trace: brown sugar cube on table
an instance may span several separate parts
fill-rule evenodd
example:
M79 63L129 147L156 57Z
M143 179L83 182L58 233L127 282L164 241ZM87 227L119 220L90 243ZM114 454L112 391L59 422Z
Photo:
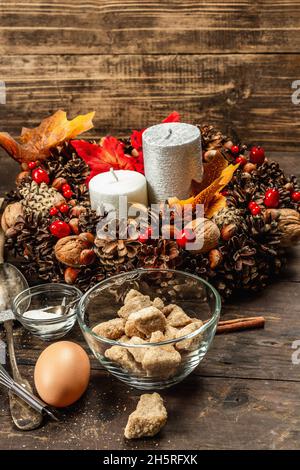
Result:
M129 315L125 327L125 332L127 336L132 336L149 337L152 332L159 330L164 331L166 325L166 321L165 317L161 311L155 307L150 306L133 313Z
M163 403L162 397L157 392L152 394L143 394L141 396L136 409L129 417L124 434L127 439L135 439L143 437L152 437L158 433L166 423L167 419L167 411Z
M125 325L126 321L122 318L115 318L108 321L101 323L94 327L92 331L98 335L102 336L106 338L115 340L120 338L124 334L125 330Z

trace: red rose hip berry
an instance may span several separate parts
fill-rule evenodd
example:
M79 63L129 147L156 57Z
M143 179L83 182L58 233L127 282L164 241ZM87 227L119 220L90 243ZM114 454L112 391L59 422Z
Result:
M258 204L254 201L251 201L248 205L248 207L252 215L259 215L261 213L261 209Z
M231 150L231 153L234 154L238 154L240 150L238 145L233 145L230 150Z
M236 158L235 163L237 164L241 164L239 165L244 166L247 162L247 160L245 156L241 155L240 156Z
M54 216L58 214L59 211L58 210L56 207L52 207L49 212L50 216Z
M138 238L138 241L142 243L147 243L149 239L150 239L152 234L152 230L151 227L147 227L143 232L141 232Z
M73 195L73 194L72 190L68 189L70 190L63 191L63 196L68 199L70 199Z
M37 167L37 163L36 161L32 161L28 163L28 165L29 169L33 170L34 169Z
M300 202L300 191L294 191L291 195L292 200L295 202Z
M264 205L269 208L277 208L279 204L280 198L279 191L275 188L271 188L266 191L264 199Z
M48 174L44 169L40 168L37 168L32 171L32 179L38 184L44 183L49 184L50 179Z
M263 148L259 146L255 146L251 148L249 158L250 158L250 162L253 163L260 165L261 164L265 161L265 152Z
M65 222L61 220L55 220L49 227L51 234L58 238L62 238L67 236L70 235L71 231L71 229L69 225Z
M69 205L64 203L60 205L59 209L61 213L67 213L69 211L70 207L68 206Z
M194 232L191 230L187 229L183 229L180 233L176 240L177 245L182 248L185 248L187 243L191 243L196 240L194 239L196 238Z
M63 192L71 190L71 189L70 185L66 183L67 184L63 184L62 186L62 190Z

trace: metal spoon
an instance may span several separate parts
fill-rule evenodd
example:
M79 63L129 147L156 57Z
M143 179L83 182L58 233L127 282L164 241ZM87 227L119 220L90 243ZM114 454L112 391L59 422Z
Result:
M44 308L43 307L43 312L51 313L54 314L58 314L62 316L64 316L68 315L69 312L72 305L76 303L78 300L77 298L73 300L66 305L65 306L66 300L65 296L62 301L61 305L51 306Z
M29 287L22 273L14 266L8 263L4 263L4 247L5 237L2 228L0 228L0 280L2 291L6 295L6 299L2 303L6 301L6 304L3 310L7 310L11 308L11 302L12 298L24 289ZM9 398L10 410L13 421L17 428L21 430L30 430L35 429L41 425L42 421L42 415L27 404L13 393L9 392ZM10 363L14 380L16 382L31 393L33 393L32 388L28 381L21 376L17 364L14 347L13 330L13 320L4 320L4 326L6 333ZM15 284L15 288L14 292L10 292L10 279L14 278ZM0 200L0 209L4 199Z

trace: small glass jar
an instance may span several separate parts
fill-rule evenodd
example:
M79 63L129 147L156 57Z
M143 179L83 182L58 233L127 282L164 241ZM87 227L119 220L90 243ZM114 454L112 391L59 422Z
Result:
M28 288L16 296L13 301L13 312L17 320L28 330L34 335L46 341L57 339L66 335L74 325L76 321L76 306L82 294L80 290L73 286L56 283L49 283ZM45 312L44 308L65 306L67 310L67 314L55 313Z

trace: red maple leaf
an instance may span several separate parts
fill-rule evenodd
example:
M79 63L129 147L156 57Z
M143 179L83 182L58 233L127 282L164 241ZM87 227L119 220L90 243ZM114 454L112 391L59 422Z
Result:
M124 151L124 144L114 137L109 135L102 140L100 145L82 140L72 140L71 144L81 158L86 162L90 169L90 173L86 181L87 185L92 177L100 173L108 171L112 168L116 170L130 170L144 173L144 168L142 146L142 135L145 129L140 131L134 130L130 138L132 147L138 152L138 156L127 155ZM173 112L162 122L179 122L180 118L179 114L177 112Z
M86 181L87 184L92 177L100 173L108 171L112 168L116 170L130 170L137 171L135 164L135 160L133 157L129 156L124 153L123 144L114 137L108 136L102 140L102 145L100 145L81 140L76 140L70 141L73 147L81 158L87 163L90 168L90 173Z

